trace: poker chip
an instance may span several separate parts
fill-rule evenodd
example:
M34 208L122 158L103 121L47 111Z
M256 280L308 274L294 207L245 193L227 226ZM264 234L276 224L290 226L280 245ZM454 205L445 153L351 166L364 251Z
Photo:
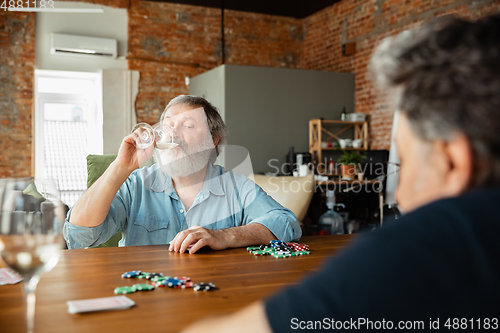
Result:
M252 254L255 255L266 255L270 252L264 251L259 250L257 251L253 251Z
M158 277L165 276L161 273L149 273L145 274L145 279L150 280L155 277Z
M141 272L141 273L133 277L134 278L136 278L141 279L146 278L147 275L152 273L145 272Z
M155 289L156 288L152 285L148 284L136 284L131 287L136 291L150 291Z
M261 245L257 248L260 250L272 249L272 245L268 244L264 244L262 245Z
M295 255L309 255L310 253L310 251L297 251L293 253L295 253Z
M150 281L155 282L160 282L167 279L171 278L171 276L155 276L151 278Z
M274 255L290 255L291 253L291 251L276 251L275 250Z
M122 287L118 287L114 289L114 293L117 294L127 294L136 292L136 290L132 287L128 286L124 286Z
M177 279L184 282L185 283L191 281L191 278L189 277L184 276L180 277L176 277L178 276L174 277L174 279Z
M283 246L277 246L273 249L276 251L290 251L294 250L293 247L289 247L285 245L281 245Z
M174 286L174 288L181 289L191 288L194 287L194 283L192 282L186 282L185 284L181 285Z
M162 287L166 287L163 283L163 281L158 281L160 282L153 282L152 285L157 288Z
M173 278L169 278L171 279L164 280L162 281L164 285L169 287L172 288L176 286L179 286L184 284L184 282L180 280Z
M203 283L194 284L193 289L195 291L211 291L217 289L217 287L212 283L205 283L201 282Z
M273 257L278 258L287 258L291 256L292 255L288 253L286 254L273 254Z
M135 270L137 271L133 271L127 272L122 274L122 278L132 278L137 276L141 274L141 271L139 270Z
M247 247L247 251L251 252L256 250L260 250L260 247Z

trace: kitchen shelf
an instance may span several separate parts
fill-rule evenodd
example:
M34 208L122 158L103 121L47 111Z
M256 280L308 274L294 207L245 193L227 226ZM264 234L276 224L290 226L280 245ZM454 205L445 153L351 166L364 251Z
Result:
M363 151L368 150L368 121L358 122L335 120L331 120L311 119L309 122L309 151L313 157L316 152L317 160L322 162L322 150L352 150ZM339 135L352 128L354 129L354 140L360 139L363 145L359 148L337 148L335 147L321 148L321 143L331 141L334 139L339 140L343 138ZM332 132L330 128L336 128L337 132ZM328 136L323 138L324 133ZM323 126L327 125L328 129Z

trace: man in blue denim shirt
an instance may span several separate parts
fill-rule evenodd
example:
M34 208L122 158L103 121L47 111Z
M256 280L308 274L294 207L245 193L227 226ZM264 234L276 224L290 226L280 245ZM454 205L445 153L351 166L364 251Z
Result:
M226 128L217 110L203 98L192 96L178 96L168 104L160 120L162 128L156 127L155 145L142 149L138 147L144 133L138 130L124 139L116 159L105 172L81 197L69 213L64 228L64 235L69 248L95 247L105 242L118 231L122 230L121 246L163 244L170 243L170 251L185 252L190 247L189 253L194 253L203 246L208 246L215 250L264 243L276 238L287 241L300 239L301 230L294 214L279 204L247 177L213 164L226 135ZM155 152L158 163L149 168L136 169L151 156ZM164 143L174 142L177 146L172 148Z

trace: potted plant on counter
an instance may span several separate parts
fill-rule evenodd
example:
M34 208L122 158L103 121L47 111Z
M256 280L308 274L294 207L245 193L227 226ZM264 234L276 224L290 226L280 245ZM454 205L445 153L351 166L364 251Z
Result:
M343 179L347 179L354 180L356 173L356 168L361 169L361 165L366 157L365 155L359 154L355 151L348 152L344 150L342 155L337 162L341 164L341 171Z

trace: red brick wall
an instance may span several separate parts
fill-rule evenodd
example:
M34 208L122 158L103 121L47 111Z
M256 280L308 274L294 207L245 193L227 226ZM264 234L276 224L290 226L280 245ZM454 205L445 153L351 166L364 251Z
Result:
M170 99L180 94L188 93L188 89L185 85L185 76L192 77L221 65L221 11L218 9L175 4L133 0L128 13L129 21L128 53L129 69L140 71L139 93L136 103L138 114L138 120L156 124L162 111ZM225 10L225 63L230 64L293 68L301 68L303 39L302 26L303 20L275 16L247 13Z
M500 0L461 0L457 1L445 0L409 0L405 1L393 0L344 0L306 18L304 22L305 36L303 58L303 68L308 69L345 72L355 73L355 99L356 111L368 114L370 119L370 143L372 149L389 149L393 112L370 81L367 71L367 64L376 46L384 37L396 34L407 29L418 27L437 16L450 13L469 18L477 18L486 14L500 10ZM346 35L346 42L356 42L356 54L352 56L341 56L341 45L344 20L347 24Z
M0 153L0 178L11 177L22 177L31 175L32 147L32 116L35 49L35 15L31 13L14 13L1 10L0 15Z

